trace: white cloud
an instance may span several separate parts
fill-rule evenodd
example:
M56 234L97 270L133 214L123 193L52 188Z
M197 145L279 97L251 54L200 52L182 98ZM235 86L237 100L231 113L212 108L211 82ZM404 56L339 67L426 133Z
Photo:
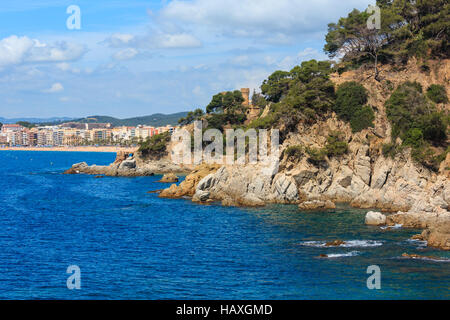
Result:
M134 58L140 52L136 49L132 48L127 48L116 52L113 56L113 58L116 60L128 60Z
M263 37L269 40L285 42L289 40L290 36L326 30L326 24L336 19L337 15L345 14L355 7L363 8L374 1L366 0L350 0L342 1L337 4L335 0L226 0L198 0L188 1L174 0L167 4L162 10L159 20L165 23L170 22L181 25L195 25L210 29L225 36L246 37Z
M230 63L233 65L244 67L250 66L251 64L251 60L249 56L247 55L242 55L234 57L230 61Z
M155 45L160 48L174 49L177 48L197 48L202 46L202 42L192 35L185 33L180 33L178 34L162 34L158 35L155 39Z
M121 52L124 54L131 53L130 48L137 49L180 49L197 48L202 46L202 42L194 36L190 34L181 32L175 33L169 33L158 30L152 30L146 34L141 35L121 34L114 34L101 42L113 48L122 48L126 47L128 51Z
M25 36L19 37L15 35L11 36L0 40L0 67L22 64L23 63L52 62L57 62L72 61L81 58L86 51L84 47L80 45L63 41L57 42L53 44L49 44L43 43L36 39L31 39Z
M127 34L115 33L105 40L102 42L105 43L111 47L116 48L125 46L129 44L135 37L131 34Z
M42 91L45 93L55 93L63 91L64 89L63 85L61 83L57 82L52 85L51 88Z

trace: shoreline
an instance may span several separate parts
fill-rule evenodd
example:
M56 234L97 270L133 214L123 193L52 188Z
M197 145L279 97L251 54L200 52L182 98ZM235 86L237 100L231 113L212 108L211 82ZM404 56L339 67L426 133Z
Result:
M56 152L90 152L113 153L124 152L131 153L135 153L138 148L115 147L107 146L101 146L97 147L93 146L79 146L77 147L12 147L0 148L0 151L33 151Z

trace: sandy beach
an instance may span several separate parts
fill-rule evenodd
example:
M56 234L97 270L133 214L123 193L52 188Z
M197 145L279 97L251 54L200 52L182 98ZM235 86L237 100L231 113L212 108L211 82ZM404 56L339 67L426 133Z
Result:
M46 151L69 152L107 152L116 153L122 151L133 153L137 150L137 148L125 147L103 146L75 146L71 147L10 147L0 148L0 151Z

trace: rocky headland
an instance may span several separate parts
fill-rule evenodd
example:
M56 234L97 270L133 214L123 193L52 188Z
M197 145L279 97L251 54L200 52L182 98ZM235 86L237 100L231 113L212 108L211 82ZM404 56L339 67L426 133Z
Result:
M107 166L89 165L85 162L75 164L69 169L64 172L64 174L78 174L101 175L116 177L126 177L149 176L160 174L179 174L181 175L186 174L192 171L192 166L179 165L175 164L167 158L162 158L152 161L148 161L138 154L132 154L125 152L118 152L114 162ZM173 177L168 177L166 182L176 182Z
M414 81L425 88L434 83L443 83L447 91L450 77L450 60L429 62L431 71L423 72L417 62L412 60L400 71L388 66L379 68L384 80L379 82L370 77L370 70L359 70L333 74L330 78L337 85L351 81L361 83L368 92L368 102L375 112L374 125L354 133L348 122L342 120L333 112L328 116L312 123L301 119L288 132L282 141L280 157L265 163L238 165L216 164L202 164L197 167L174 165L168 156L150 160L138 155L118 154L116 162L108 166L89 166L85 163L76 164L65 173L72 174L79 173L114 176L143 176L170 173L189 173L180 184L174 184L160 193L159 197L170 198L188 197L199 204L219 201L226 206L244 206L257 207L272 203L299 205L299 210L325 210L335 208L335 203L347 203L354 207L366 209L377 209L390 215L372 211L365 220L367 224L377 226L400 226L426 230L417 238L428 242L430 246L450 250L450 152L446 156L437 168L431 168L419 163L412 157L410 148L402 148L393 156L386 156L382 147L392 142L392 124L387 119L385 105L392 93L392 88L401 85L405 80ZM286 151L293 146L302 146L305 150L326 148L327 140L334 132L338 132L348 147L345 153L314 159L304 153L291 158ZM449 103L438 104L440 110L449 111ZM259 117L268 115L269 104ZM279 128L285 132L285 123L280 123ZM396 143L401 144L398 137Z

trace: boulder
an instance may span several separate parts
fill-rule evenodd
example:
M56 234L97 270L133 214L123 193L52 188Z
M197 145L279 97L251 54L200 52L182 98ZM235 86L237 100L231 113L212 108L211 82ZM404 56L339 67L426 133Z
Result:
M136 167L136 160L134 159L129 159L122 161L122 162L119 167L119 169L135 169Z
M379 212L375 212L371 211L367 213L365 217L365 224L368 225L378 226L387 224L386 223L386 216L383 214Z
M86 168L89 168L88 164L85 162L80 162L82 163L77 163L73 165L72 166L72 167L64 172L64 174L76 174L83 173L84 170L86 170Z
M179 179L176 175L172 173L167 173L169 174L164 174L161 180L157 181L159 182L164 183L175 183L179 181Z
M298 206L300 210L311 210L330 209L335 209L336 207L334 203L328 200L323 201L321 200L310 200L312 201L307 201L303 202Z
M197 202L204 202L208 201L210 196L210 192L207 191L197 190L192 199L192 201Z
M423 240L427 241L427 246L438 248L444 250L450 250L450 221L448 221L441 225L437 225L430 228L424 231L421 236Z

